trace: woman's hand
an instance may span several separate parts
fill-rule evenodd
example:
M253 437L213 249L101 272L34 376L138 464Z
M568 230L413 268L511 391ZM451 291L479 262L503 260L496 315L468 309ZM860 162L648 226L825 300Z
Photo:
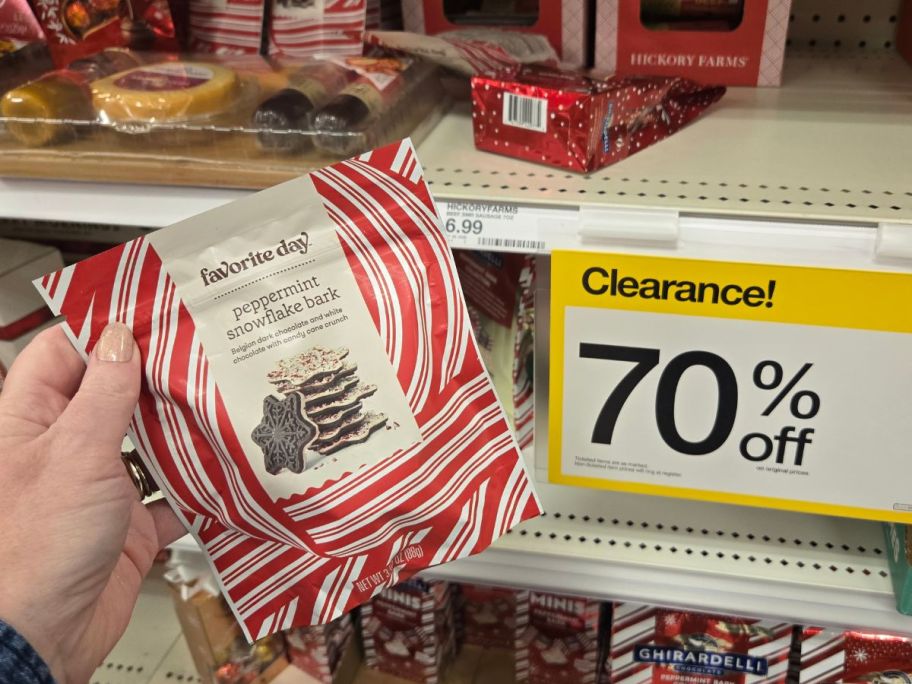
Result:
M128 327L111 323L102 333L87 368L58 325L39 334L16 359L0 394L0 603L0 618L17 629L46 661L59 684L86 683L127 627L142 581L159 549L185 534L182 526L164 501L143 506L120 458L122 440L138 400L141 368L139 352Z

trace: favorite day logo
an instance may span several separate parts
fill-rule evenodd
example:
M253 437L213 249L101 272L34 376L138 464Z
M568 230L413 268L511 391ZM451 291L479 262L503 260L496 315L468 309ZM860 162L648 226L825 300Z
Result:
M205 287L219 282L227 278L231 275L238 274L265 264L278 258L308 253L310 246L309 236L307 232L301 232L300 237L283 239L274 248L250 252L240 260L232 261L223 260L220 264L212 268L203 267L200 271L200 277Z

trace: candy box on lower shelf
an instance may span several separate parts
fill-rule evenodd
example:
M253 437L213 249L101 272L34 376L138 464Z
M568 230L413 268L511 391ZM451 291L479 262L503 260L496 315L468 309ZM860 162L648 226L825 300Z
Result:
M818 627L805 627L800 636L800 663L797 681L810 684L844 684L862 682L887 683L912 681L912 641L904 637L855 631L843 631L823 629Z
M722 682L786 684L794 631L794 625L729 616L667 609L630 603L616 603L613 610L610 651L610 681L614 684L645 681L662 682L666 684L718 684Z
M356 674L359 661L351 614L346 614L324 625L296 628L284 633L287 657L292 667L297 670L294 684L348 684L353 681Z
M445 582L427 582L420 580L410 580L383 591L361 608L361 631L367 667L418 684L435 684L456 655L455 627L452 586Z
M520 684L597 684L604 676L606 646L608 634L609 606L594 599L535 591L520 592L517 605L515 640L515 679Z
M505 70L492 77L472 78L473 124L475 146L479 149L581 172L589 172L617 162L667 137L697 117L724 94L725 87L706 87L684 79L664 77L634 78L599 78L572 71L536 65L527 65Z
M460 604L460 625L463 641L467 645L485 648L514 649L516 619L518 600L527 593L515 589L469 584L463 584L459 586Z
M0 376L9 368L18 353L38 332L49 324L53 316L31 284L32 279L42 274L62 267L60 251L48 246L15 240L0 239L0 325Z

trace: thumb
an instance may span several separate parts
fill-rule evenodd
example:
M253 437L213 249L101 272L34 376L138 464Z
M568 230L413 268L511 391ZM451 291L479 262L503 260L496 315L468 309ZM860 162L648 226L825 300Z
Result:
M121 323L109 323L102 332L89 360L86 371L79 388L56 423L65 438L88 451L120 452L122 441L138 400L140 385L140 358L139 351L129 328Z

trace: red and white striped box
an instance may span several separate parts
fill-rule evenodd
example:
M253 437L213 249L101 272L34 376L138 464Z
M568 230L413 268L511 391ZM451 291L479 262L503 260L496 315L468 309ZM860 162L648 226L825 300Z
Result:
M483 360L517 434L517 440L522 448L532 445L534 424L534 391L532 379L532 366L534 315L534 258L529 255L461 250L454 254L469 309L473 329Z
M304 57L334 55L360 55L362 51L361 33L365 29L366 11L366 0L272 0L268 50L270 55L289 57Z
M631 603L614 603L610 645L610 681L614 684L651 682L655 684L786 684L795 629L792 624L689 611L668 609Z
M861 682L903 682L912 681L912 640L904 637L856 631L829 630L817 627L805 627L800 635L800 666L798 680L803 684L835 684Z
M460 584L460 626L464 644L486 648L513 649L515 645L517 603L520 596L525 596L525 593L515 589L471 584Z
M605 649L604 643L607 633L608 607L598 600L545 592L527 591L521 593L517 602L515 645L515 675L517 684L599 684L603 679Z
M789 19L791 0L723 0L651 0L596 0L595 68L622 76L656 75L685 77L706 84L717 84L737 86L776 86L780 84ZM672 13L686 14L692 7L699 18L701 7L713 12L731 5L740 12L740 20L733 28L694 30L675 30L675 23L658 27L645 24L640 13L647 4L656 5Z
M587 66L587 46L589 33L588 4L585 0L540 0L536 5L538 13L534 22L527 26L506 25L502 22L487 24L473 22L469 24L452 22L446 15L443 0L403 0L402 5L403 20L406 31L430 35L436 35L453 31L470 31L474 29L497 29L544 35L566 66L575 68Z
M511 528L541 511L517 443L478 354L449 246L411 143L405 140L334 165L139 238L35 282L53 312L65 316L65 333L85 358L109 321L122 321L133 329L143 363L143 388L128 434L160 488L212 562L227 600L250 640L293 627L326 623L424 568L478 553Z
M45 273L62 267L61 255L57 249L44 245L15 240L0 239L0 291L3 295L0 299L0 377L4 375L17 355L33 337L52 320L52 314L32 285L32 280Z
M262 46L265 14L265 0L189 0L189 24L188 33L189 49L194 52L228 55L259 54Z
M324 625L295 628L284 633L286 654L291 665L310 678L300 684L341 684L349 678L337 678L343 658L349 648L354 646L352 637L354 632L353 623L350 615L346 614Z
M452 586L445 582L428 582L412 580L386 590L361 608L361 633L364 646L366 665L371 669L421 684L436 684L456 653L455 627Z

